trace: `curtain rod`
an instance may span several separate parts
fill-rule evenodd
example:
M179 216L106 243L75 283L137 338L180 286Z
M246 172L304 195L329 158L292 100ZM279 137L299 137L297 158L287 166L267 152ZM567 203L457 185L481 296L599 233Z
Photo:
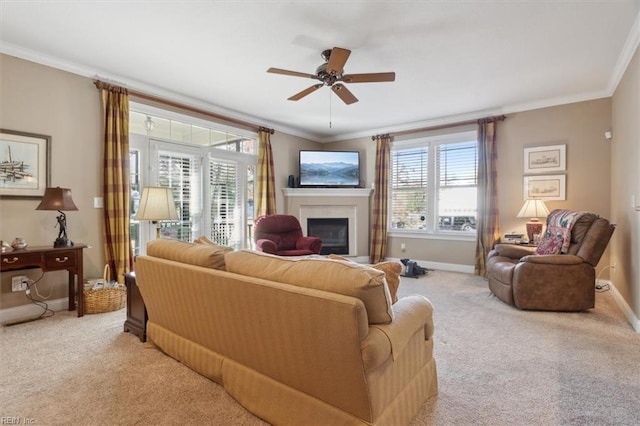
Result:
M245 129L256 131L256 132L265 131L271 134L274 134L274 129L256 125L245 121L228 117L201 109L165 99L150 95L130 89L126 89L130 97L135 99L144 100L184 111L194 113L203 116L235 125ZM95 80L94 83L98 89L107 88L107 87L118 88L118 87L106 82Z
M506 119L505 114L500 116L486 117L484 118L464 121L447 124L430 126L428 127L419 128L401 131L383 135L376 135L371 137L372 140L376 140L378 137L387 136L392 137L401 136L409 134L420 133L428 131L432 131L450 128L463 126L473 124L479 124L483 122L487 122L502 121Z

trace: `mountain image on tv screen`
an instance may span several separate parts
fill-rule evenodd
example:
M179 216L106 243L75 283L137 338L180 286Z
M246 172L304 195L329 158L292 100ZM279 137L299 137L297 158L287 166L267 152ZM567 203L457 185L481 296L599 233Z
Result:
M357 187L359 184L359 152L323 151L300 151L300 186L324 186L337 187L341 186L352 187Z

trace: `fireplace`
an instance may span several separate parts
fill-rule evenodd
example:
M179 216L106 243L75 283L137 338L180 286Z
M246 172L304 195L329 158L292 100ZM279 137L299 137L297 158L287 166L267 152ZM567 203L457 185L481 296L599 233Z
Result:
M321 254L340 254L349 255L349 218L307 218L307 235L321 238L323 242L322 247Z
M367 188L354 188L350 189L342 188L337 189L321 188L282 188L286 202L285 213L293 215L297 217L304 231L308 231L308 219L321 218L325 219L336 218L346 218L348 222L348 252L342 255L354 258L362 255L361 260L365 263L368 259L369 215L369 200L372 190Z

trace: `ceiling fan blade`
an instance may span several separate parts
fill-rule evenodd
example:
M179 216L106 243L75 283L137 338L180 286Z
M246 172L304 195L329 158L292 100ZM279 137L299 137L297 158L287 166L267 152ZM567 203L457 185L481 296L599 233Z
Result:
M353 103L358 102L358 99L342 84L338 83L331 86L332 91L346 104L349 105Z
M324 84L320 83L312 86L288 98L288 100L295 101L296 101L321 88Z
M272 67L267 70L268 73L272 73L285 75L308 78L317 79L317 76L312 74L305 73L275 68Z
M335 47L331 50L331 53L326 69L327 72L331 74L340 74L343 70L351 51L346 49Z
M374 73L356 74L352 74L344 75L342 79L345 83L360 83L383 82L388 82L395 81L395 72L388 72L384 73Z

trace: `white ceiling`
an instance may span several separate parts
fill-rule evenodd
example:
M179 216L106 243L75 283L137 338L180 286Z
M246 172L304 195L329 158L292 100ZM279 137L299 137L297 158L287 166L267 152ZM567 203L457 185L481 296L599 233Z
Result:
M0 0L0 51L79 74L104 79L144 92L319 141L336 140L490 115L610 96L640 40L640 0L564 1L560 0L514 1L483 0L451 1L218 1L89 1L26 1ZM269 66L313 74L322 61L321 51L336 46L352 50L344 73L396 72L396 82L347 85L360 101L347 107L326 86L295 103L286 98L314 84L315 80L265 73Z

